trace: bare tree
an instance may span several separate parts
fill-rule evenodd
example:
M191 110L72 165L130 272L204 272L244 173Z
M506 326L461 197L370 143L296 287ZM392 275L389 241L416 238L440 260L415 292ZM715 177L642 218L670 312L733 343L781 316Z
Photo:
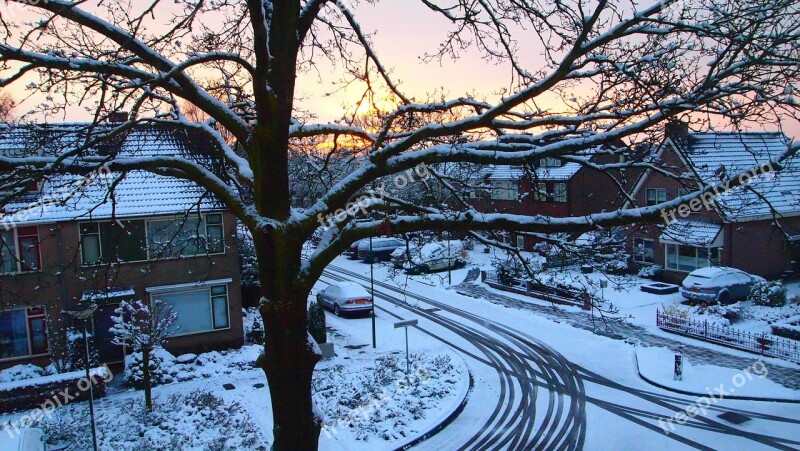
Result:
M381 219L354 222L347 214L332 227L308 259L300 257L304 242L318 227L319 217L339 212L377 181L421 165L444 163L523 164L547 157L593 165L574 156L585 149L655 133L664 121L681 116L692 118L696 126L753 121L778 125L796 115L800 46L800 16L796 0L657 0L641 7L638 2L513 0L421 0L421 5L450 24L449 32L428 59L456 57L467 49L511 68L514 80L498 98L469 96L420 100L403 91L358 22L355 0L234 0L169 2L154 0L141 4L111 0L92 6L85 2L8 0L26 13L18 20L2 17L0 56L3 71L0 87L8 87L34 75L39 82L27 85L51 99L35 108L49 114L79 103L91 109L95 124L117 109L131 110L130 120L113 128L93 128L85 148L143 122L169 122L206 133L218 143L216 158L228 167L227 177L219 176L202 164L172 155L136 158L86 154L80 146L52 156L0 157L0 169L47 175L54 172L85 173L106 162L114 172L142 170L196 181L226 205L252 234L260 268L261 310L266 333L262 365L270 385L274 422L274 449L283 450L316 449L321 421L312 414L311 377L319 358L307 336L306 297L326 266L354 240L386 232L401 233L423 230L504 230L548 234L582 231L657 219L660 208L673 208L686 199L675 199L658 205L570 218L505 214L482 214L455 200L443 206L422 207L392 194L366 203L367 211L383 210ZM322 63L333 65L342 82L365 86L364 102L387 93L398 107L380 116L376 127L363 127L348 117L337 123L313 123L313 117L297 109L296 77L306 70L330 71ZM291 206L290 148L301 141L345 142L344 138L366 142L359 164L350 166L345 176L331 178L325 191L302 211ZM633 166L668 173L655 161L627 158L592 168L602 172ZM185 100L196 106L208 119L200 123L188 120L179 105ZM544 99L560 98L559 108L545 108ZM219 127L235 138L236 149L221 136ZM790 156L798 147L793 145L777 161ZM714 188L702 185L694 196ZM525 56L542 52L532 63Z
M109 330L114 336L113 344L129 346L136 352L142 352L143 379L146 410L152 411L152 390L150 360L151 354L154 349L163 345L169 335L175 332L175 324L177 320L177 315L169 305L155 299L149 305L139 301L128 302L124 300L115 311L115 316L111 316L114 324Z
M0 123L8 123L13 117L12 111L16 105L16 103L12 96L6 92L0 92Z

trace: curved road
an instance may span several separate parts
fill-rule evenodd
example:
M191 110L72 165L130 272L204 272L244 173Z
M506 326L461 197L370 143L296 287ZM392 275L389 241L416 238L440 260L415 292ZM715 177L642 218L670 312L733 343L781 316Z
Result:
M657 421L672 417L694 403L695 399L667 393L631 388L570 362L549 345L527 334L431 298L412 293L381 281L375 281L375 296L397 307L391 310L376 305L377 310L399 319L405 319L395 313L398 307L424 320L416 329L452 347L473 361L485 378L483 385L477 378L468 406L446 430L449 434L440 434L419 445L427 449L556 450L582 449L586 438L587 404L615 417L612 421L626 420L673 440L678 448L713 449L697 440L698 433L711 432L733 437L752 447L791 450L800 448L800 437L778 437L745 431L715 418L721 412L732 411L760 420L800 430L800 419L714 405L707 416L697 416L667 435ZM324 274L322 282L348 280L357 281L368 288L370 278L331 264ZM435 312L409 304L408 300L438 308ZM496 389L498 380L489 380L492 373L499 381L499 393ZM490 398L495 405L480 404Z

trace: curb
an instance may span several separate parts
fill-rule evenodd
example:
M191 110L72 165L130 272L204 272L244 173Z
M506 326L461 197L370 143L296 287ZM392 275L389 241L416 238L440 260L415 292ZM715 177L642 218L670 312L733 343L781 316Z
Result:
M453 412L450 413L444 420L422 435L395 449L394 451L405 450L417 445L434 436L440 432L455 420L462 412L466 406L474 386L474 379L471 370L465 366L467 369L469 377L469 386L463 399Z
M684 395L700 397L705 397L709 395L706 393L699 393L673 388L654 381L643 375L640 369L637 353L634 350L634 358L637 371L640 378L645 382L656 387L672 392ZM727 395L722 399L729 400L757 401L764 402L772 402L781 403L800 404L800 399L763 398L758 397L744 396Z

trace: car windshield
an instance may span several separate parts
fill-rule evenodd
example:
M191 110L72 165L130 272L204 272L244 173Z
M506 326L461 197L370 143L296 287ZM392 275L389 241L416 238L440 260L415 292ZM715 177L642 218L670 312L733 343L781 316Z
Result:
M684 285L699 284L699 285L706 284L710 281L710 278L705 276L695 275L689 275L691 276L687 276L683 283Z

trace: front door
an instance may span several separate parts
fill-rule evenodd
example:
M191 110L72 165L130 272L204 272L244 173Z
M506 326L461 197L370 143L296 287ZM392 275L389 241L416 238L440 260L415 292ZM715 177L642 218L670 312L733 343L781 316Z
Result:
M114 310L119 307L119 304L106 304L99 307L94 315L95 342L101 362L107 364L118 363L124 361L124 353L123 346L117 345L112 343L113 335L109 330L114 324L111 318L114 314Z

